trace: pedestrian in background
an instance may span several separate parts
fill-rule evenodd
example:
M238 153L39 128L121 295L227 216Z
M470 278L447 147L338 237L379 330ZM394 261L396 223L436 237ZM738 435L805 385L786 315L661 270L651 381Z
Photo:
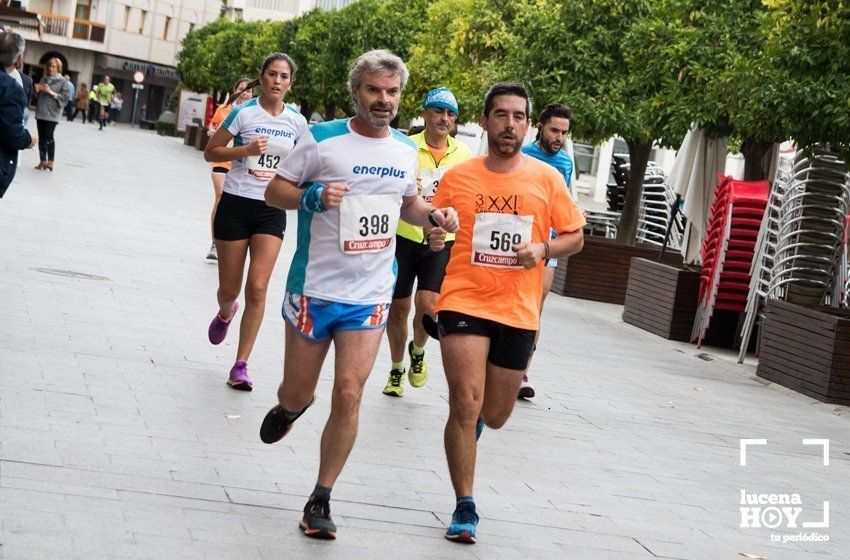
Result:
M74 121L78 113L82 113L82 118L84 125L87 120L87 113L89 106L89 91L86 83L80 85L80 89L76 96L74 103L75 109L71 118L70 121Z
M39 139L30 135L23 122L23 115L27 100L22 85L11 75L22 58L25 46L25 39L15 32L0 32L0 199L4 195L15 176L17 169L18 152L23 149L33 147Z
M93 86L89 94L88 101L88 119L91 124L95 123L98 119L98 114L100 109L100 105L97 99L97 86Z
M74 101L76 96L76 92L75 87L72 82L69 74L65 74L64 77L67 82L69 86L70 91L70 95L67 103L65 107L65 114L68 121L70 121L72 117L74 110Z
M61 74L62 68L62 62L57 58L52 58L47 61L46 69L47 73L36 86L37 95L36 118L39 137L39 148L40 162L35 169L54 171L55 146L54 131L60 119L63 110L70 97L70 91L68 83Z
M110 102L110 106L109 121L113 126L120 116L121 111L123 107L123 98L121 92L116 92Z
M115 85L111 83L110 76L105 75L102 81L97 86L97 100L100 106L99 109L99 130L102 130L106 126L109 115L110 103L113 97L115 90Z

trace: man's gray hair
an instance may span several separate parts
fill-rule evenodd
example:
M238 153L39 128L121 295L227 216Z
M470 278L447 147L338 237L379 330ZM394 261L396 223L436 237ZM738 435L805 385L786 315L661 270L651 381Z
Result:
M0 66L6 68L14 66L16 62L25 49L25 39L19 34L12 31L0 32Z
M354 90L359 89L364 74L380 72L385 72L398 75L400 78L400 86L403 91L409 77L409 72L407 67L401 58L386 50L373 50L363 54L354 61L350 68L348 81L349 89Z

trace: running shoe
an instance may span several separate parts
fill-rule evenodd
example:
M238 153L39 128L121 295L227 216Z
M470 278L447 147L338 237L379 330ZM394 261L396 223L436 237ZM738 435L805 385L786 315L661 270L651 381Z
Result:
M453 514L451 523L445 534L445 538L457 542L471 544L476 543L476 528L480 517L477 515L474 502L468 501L462 503L457 506Z
M400 397L403 396L403 382L405 373L404 369L392 369L389 374L388 380L383 390L383 394L390 396Z
M299 526L307 537L320 539L335 539L337 528L330 515L329 499L311 498L304 507L304 514Z
M411 362L410 369L408 373L408 377L410 384L414 387L421 387L425 385L428 379L428 370L425 358L424 352L419 355L414 355L413 350L414 343L410 340L408 347L408 352Z
M230 371L229 377L227 384L235 390L252 391L252 382L248 376L247 367L247 362L243 360L238 360L234 365Z
M263 442L267 444L273 444L282 439L291 429L295 421L315 402L316 398L315 393L310 402L292 418L288 418L283 407L279 404L272 407L266 415L261 425L260 432L260 437Z
M234 302L233 307L233 314L229 320L225 320L217 313L210 325L208 331L209 340L212 344L217 345L224 341L229 327L238 309L238 302Z
M476 440L479 440L483 432L484 426L485 426L483 420L479 418L477 421L476 426Z
M214 242L212 244L206 257L207 260L218 260L217 250Z
M524 375L521 384L520 388L518 392L518 398L523 399L531 399L536 395L535 390L533 386L529 381L527 375Z

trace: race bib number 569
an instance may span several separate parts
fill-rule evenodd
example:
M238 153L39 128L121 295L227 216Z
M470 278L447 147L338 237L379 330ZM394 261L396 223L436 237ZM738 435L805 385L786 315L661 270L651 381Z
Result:
M491 213L481 213L476 215L473 231L472 256L472 265L506 268L521 267L513 247L520 243L530 242L533 223L533 216L519 216L511 214Z
M396 233L399 217L400 197L391 195L345 196L340 207L340 247L344 254L352 254L373 253L385 250L391 243Z

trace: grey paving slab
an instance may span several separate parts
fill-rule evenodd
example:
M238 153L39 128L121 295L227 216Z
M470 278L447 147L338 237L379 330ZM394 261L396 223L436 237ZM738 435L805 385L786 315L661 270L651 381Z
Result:
M753 362L738 366L729 352L664 341L620 321L621 307L551 296L544 314L542 335L531 373L539 396L519 404L504 430L486 430L480 443L475 494L481 515L478 545L463 548L441 538L454 504L442 444L447 390L436 345L429 345L430 384L394 400L380 394L390 357L384 343L364 397L358 442L334 493L333 509L341 537L333 544L305 541L295 525L316 477L319 437L329 411L334 360L328 360L319 383L319 400L283 443L268 447L257 440L258 424L274 399L281 372L284 330L278 307L294 245L294 218L272 279L265 320L251 359L254 393L231 392L224 383L235 352L235 335L217 348L209 345L204 332L215 310L216 266L202 260L208 247L209 175L199 153L170 138L119 127L100 132L88 125L61 123L57 130L57 171L51 175L34 171L34 152L25 152L19 176L0 205L0 406L0 557L31 560L93 558L280 559L442 559L723 560L745 553L774 560L845 559L850 542L850 415L847 408L821 404L756 378ZM821 502L830 501L829 542L772 542L804 531L798 528L741 529L740 489L755 493L800 493L806 520L816 520ZM746 468L738 465L741 438L767 438L768 446L753 448ZM831 465L822 466L819 448L801 446L803 438L828 438ZM86 273L99 279L56 275L50 271Z

